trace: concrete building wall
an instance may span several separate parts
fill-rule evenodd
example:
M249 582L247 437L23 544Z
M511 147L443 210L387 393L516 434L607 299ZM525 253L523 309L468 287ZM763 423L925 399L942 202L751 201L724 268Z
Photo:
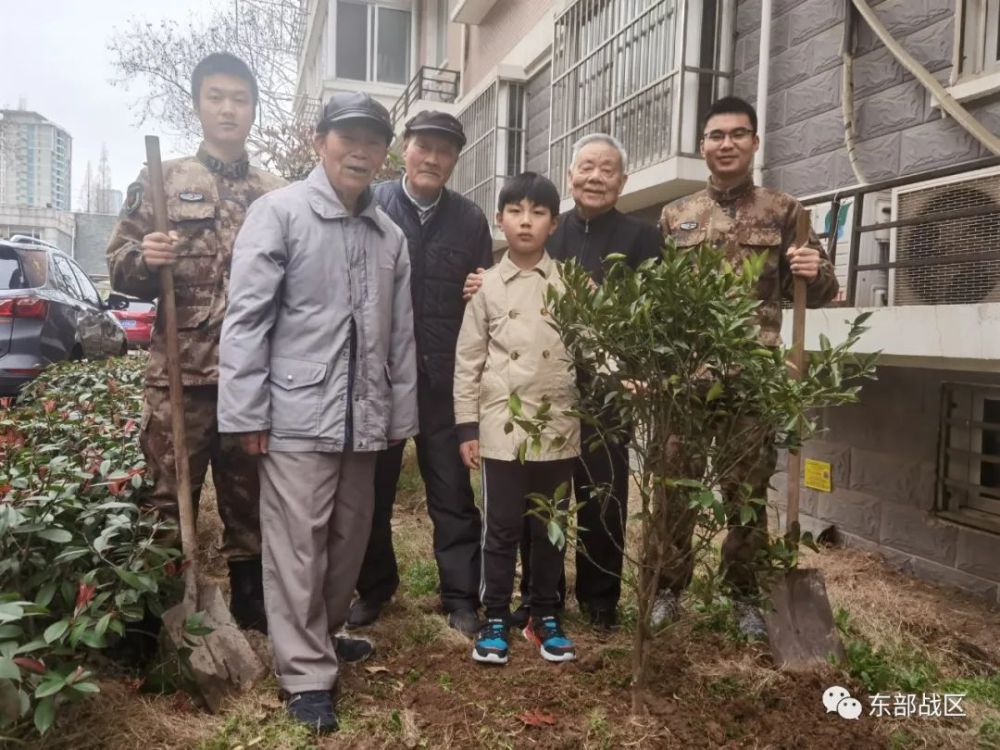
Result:
M826 0L781 0L773 4L767 132L765 142L764 183L800 197L857 183L844 147L841 105L841 51L845 3ZM860 18L854 70L855 110L859 163L869 181L929 170L987 155L986 150L951 119L942 117L925 88L909 75ZM946 85L952 70L955 0L869 0L893 37L918 61ZM742 0L738 3L734 93L755 103L760 38L761 0ZM1000 131L1000 103L996 96L964 103L971 112L994 133Z
M552 0L506 0L496 3L480 24L468 27L468 35L462 72L462 92L468 92L475 88L522 39L552 6Z
M879 367L877 381L865 384L859 404L825 410L820 425L827 431L804 447L803 456L830 463L832 467L832 493L801 487L801 507L804 528L820 528L835 525L839 538L849 545L880 553L889 563L909 573L940 584L956 586L1000 603L1000 557L997 553L998 535L940 520L933 515L941 384L946 381L1000 385L1000 374L972 373L897 367ZM772 498L783 518L788 477L782 460L772 482Z
M108 269L106 257L106 250L110 238L118 219L116 214L74 213L76 232L73 256L87 275L104 276L108 274Z
M73 250L75 227L73 216L70 212L46 208L32 208L0 205L0 237L7 238L17 234L35 237L56 246L68 255L72 255Z

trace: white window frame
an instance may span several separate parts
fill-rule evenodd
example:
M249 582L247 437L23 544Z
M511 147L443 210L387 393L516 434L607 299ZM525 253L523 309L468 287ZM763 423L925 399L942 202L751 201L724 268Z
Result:
M949 92L957 101L967 101L986 96L1000 91L1000 55L997 51L1000 32L1000 0L956 0L953 64Z
M409 0L336 0L331 22L332 35L331 41L333 69L336 79L375 86L405 87L413 77L415 60L414 52L417 42L414 3ZM409 46L407 58L407 70L402 83L379 81L377 65L378 22L380 9L404 11L409 14ZM341 4L360 5L367 7L367 58L365 62L365 80L342 77L339 71L336 46L336 25L339 14L339 8Z

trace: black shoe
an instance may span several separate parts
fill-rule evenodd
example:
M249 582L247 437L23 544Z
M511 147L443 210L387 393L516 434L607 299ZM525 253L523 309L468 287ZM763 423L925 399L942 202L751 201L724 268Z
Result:
M618 621L616 608L612 607L592 607L588 609L588 614L591 627L600 631L609 631L617 629L618 625Z
M252 629L266 635L268 631L266 613L264 605L262 570L262 559L258 557L249 559L228 561L231 588L230 611L238 626L245 630Z
M362 598L357 598L350 607L346 624L346 628L351 629L360 628L373 624L380 616L384 603L382 602L369 601Z
M336 654L339 660L345 663L351 664L365 661L373 655L375 651L374 645L366 639L359 639L337 636L335 640L335 648Z
M508 620L509 627L522 630L526 627L530 618L530 607L526 606L522 604L509 615Z
M448 626L465 635L471 637L476 636L481 626L481 622L477 613L471 609L459 609L448 614Z
M328 733L337 731L338 723L334 711L330 691L305 691L291 695L287 701L286 706L287 711L292 719L308 726L318 733Z

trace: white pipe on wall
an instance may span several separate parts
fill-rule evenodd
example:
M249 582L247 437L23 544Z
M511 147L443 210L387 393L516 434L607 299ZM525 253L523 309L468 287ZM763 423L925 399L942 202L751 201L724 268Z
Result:
M759 51L756 105L758 120L758 127L757 132L760 144L755 160L753 173L754 183L758 185L762 185L765 157L767 114L767 101L769 82L769 74L772 4L772 0L762 0Z

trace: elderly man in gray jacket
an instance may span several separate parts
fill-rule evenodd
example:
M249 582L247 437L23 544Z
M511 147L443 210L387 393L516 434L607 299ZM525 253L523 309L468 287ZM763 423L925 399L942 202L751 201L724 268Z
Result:
M370 644L354 641L347 650L335 635L344 623L369 536L373 511L374 470L377 451L417 433L416 360L409 281L410 263L403 232L375 205L369 186L384 159L393 132L386 108L363 93L333 95L316 130L315 144L322 161L304 181L270 193L253 204L235 243L229 303L221 335L218 411L220 432L237 433L246 452L260 456L261 510L265 603L279 684L289 696L287 707L292 717L323 732L337 729L330 693L338 675L338 659L352 661L370 653Z

